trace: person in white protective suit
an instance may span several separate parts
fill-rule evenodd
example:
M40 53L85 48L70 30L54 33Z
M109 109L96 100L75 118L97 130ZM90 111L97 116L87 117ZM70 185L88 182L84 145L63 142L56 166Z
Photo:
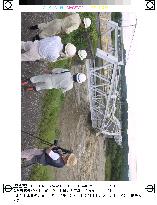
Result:
M31 26L30 29L33 30L39 29L39 34L34 37L33 40L39 40L43 38L44 38L58 34L63 34L61 33L69 34L75 30L76 30L81 26L85 28L86 28L90 27L91 23L91 22L90 18L84 18L82 21L79 14L78 13L74 13L72 14L71 14L62 19L55 19L51 21L46 23L42 23L37 25Z
M24 42L23 40L21 43L21 50L24 50L25 52L21 54L21 61L31 61L42 60L46 60L50 62L54 62L60 58L66 58L73 57L76 53L76 48L73 44L69 43L68 44L64 46L61 41L61 38L58 36L51 36L53 37L48 37L39 41L37 40L33 42L31 41Z
M26 79L28 80L22 82L22 86L26 86L25 90L28 91L37 91L49 89L53 89L53 88L57 89L61 89L64 94L67 91L72 89L73 87L73 82L82 83L86 81L86 75L82 73L71 74L71 72L67 69L57 68L50 71L52 72L48 74L44 74L32 77L30 79Z

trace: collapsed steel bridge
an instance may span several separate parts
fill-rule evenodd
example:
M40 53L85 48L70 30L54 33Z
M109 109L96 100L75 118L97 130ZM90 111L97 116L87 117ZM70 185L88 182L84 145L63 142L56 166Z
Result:
M91 116L92 123L92 127L98 130L98 133L102 133L104 137L113 137L120 146L122 142L121 127L120 117L116 116L117 109L120 109L120 106L118 106L117 101L120 97L119 90L119 84L121 65L123 65L122 58L120 61L118 55L119 55L118 44L119 32L121 32L120 27L119 29L118 24L112 21L108 21L107 24L108 28L107 32L115 31L114 49L115 50L109 53L104 51L97 48L96 53L96 57L103 59L103 66L95 67L95 61L90 65L87 73L88 77L88 82L89 96Z

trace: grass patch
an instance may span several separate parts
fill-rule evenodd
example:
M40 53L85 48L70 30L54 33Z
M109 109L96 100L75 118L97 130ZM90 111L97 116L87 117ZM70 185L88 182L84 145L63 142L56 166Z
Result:
M53 172L51 167L48 167L40 165L35 165L32 170L31 174L30 181L50 181L54 180Z
M63 103L64 97L61 91L56 89L51 89L53 90L46 91L46 92L43 98L42 113L41 121L39 125L39 137L44 140L49 141L47 142L53 143L54 139L57 139L59 134L59 118L61 107ZM50 181L54 180L53 168L48 166L37 165L33 167L30 178L30 181ZM41 148L49 147L40 141L39 140L38 145Z
M58 135L59 123L59 117L61 108L64 98L64 96L61 90L53 89L46 92L43 98L42 113L41 121L39 127L39 137L52 143L53 143L53 140L56 139L57 135Z
M68 59L59 60L55 62L49 63L48 62L48 67L49 69L58 68L65 68L70 69L71 65L72 67L72 62L73 62L72 58L68 58Z
M106 157L105 170L105 181L110 181L111 177L111 166L112 168L110 156L108 156Z

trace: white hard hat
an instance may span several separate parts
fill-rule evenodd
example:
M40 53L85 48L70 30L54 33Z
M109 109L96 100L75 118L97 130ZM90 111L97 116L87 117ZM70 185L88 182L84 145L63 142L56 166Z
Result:
M65 53L67 57L73 57L76 53L76 48L73 44L69 43L65 46Z
M90 18L84 18L83 20L85 27L86 28L87 28L91 25L91 21Z
M87 57L87 52L84 50L80 50L78 51L78 55L82 61L84 59Z
M82 83L86 81L86 75L82 73L77 73L76 75L76 79L78 83Z

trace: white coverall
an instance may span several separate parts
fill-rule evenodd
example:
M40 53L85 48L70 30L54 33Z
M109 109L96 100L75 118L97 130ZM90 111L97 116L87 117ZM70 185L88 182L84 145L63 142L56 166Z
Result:
M49 22L45 23L38 24L38 28L40 29L40 35L39 33L40 38L45 38L49 36L55 35L59 33L64 32L67 34L71 33L73 31L78 29L81 23L81 20L79 14L75 13L75 14L70 15L62 19L55 19Z
M73 88L73 76L69 71L68 69L57 68L52 70L52 74L46 74L35 76L30 78L31 82L35 84L36 90L38 91L46 89L50 89L54 88L57 89L61 89L63 92L64 93L69 90ZM64 72L67 71L69 72Z
M33 41L35 42L29 41L26 42L22 41L21 44L21 51L22 49L26 52L24 53L22 53L21 56L21 61L34 61L39 60L41 59L41 55L40 57L38 50L39 41Z
M22 40L21 45L21 49L25 50L25 53L22 53L21 56L21 61L34 61L38 60L43 59L47 60L51 62L55 62L60 56L61 53L63 49L63 45L59 36L51 36L53 37L48 37L39 41L38 40L33 42L31 41L23 42Z

